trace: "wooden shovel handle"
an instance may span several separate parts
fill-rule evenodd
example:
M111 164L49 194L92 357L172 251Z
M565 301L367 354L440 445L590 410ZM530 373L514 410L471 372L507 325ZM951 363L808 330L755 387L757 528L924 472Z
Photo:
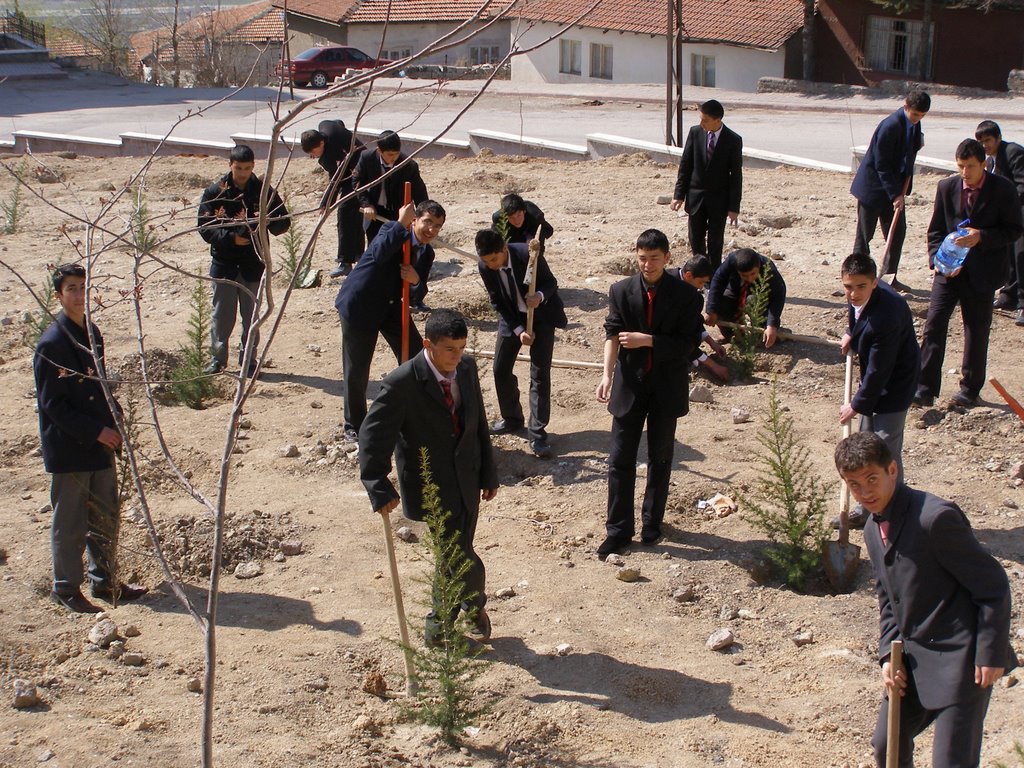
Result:
M886 768L899 768L899 742L901 699L898 687L894 686L888 690L889 698L887 730ZM902 669L902 663L903 641L892 641L890 653L890 677L895 679L896 673Z
M849 518L850 496L849 489L844 479L841 479L839 505L839 543L845 546L849 541ZM843 401L845 405L852 400L853 364L853 354L847 354L846 358ZM852 417L843 427L843 439L850 437L852 430Z
M410 284L402 279L402 308L401 331L401 362L406 362L409 356L410 322L411 301L410 296ZM411 265L411 238L407 238L403 244L402 265ZM403 206L412 203L412 184L407 181L404 185L404 199Z
M528 297L534 295L536 291L537 275L537 264L539 256L540 244L538 240L531 240L529 244L529 251L530 253L527 270L530 275L529 290ZM533 332L534 314L534 308L528 306L527 313L527 318L526 333L532 336Z

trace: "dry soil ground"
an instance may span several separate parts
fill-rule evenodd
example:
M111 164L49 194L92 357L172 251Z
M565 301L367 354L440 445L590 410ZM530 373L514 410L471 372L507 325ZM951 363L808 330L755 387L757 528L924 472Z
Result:
M830 483L843 376L837 350L790 342L761 357L755 381L712 387L715 402L695 405L679 425L666 541L651 550L634 547L626 558L644 577L627 584L593 554L603 532L609 414L594 399L596 372L558 369L554 373L552 431L556 460L536 460L519 437L494 440L502 486L497 498L484 506L477 541L488 568L488 592L512 586L516 596L489 601L495 632L479 691L493 706L461 752L444 746L425 728L401 722L395 702L361 691L368 674L382 672L391 691L402 691L402 666L379 519L371 513L352 458L339 450L341 397L336 282L294 294L263 378L250 401L231 475L228 556L263 561L261 577L223 582L215 750L219 764L234 766L858 766L869 762L868 742L881 690L876 660L877 610L869 564L863 562L853 594L832 597L821 578L803 595L761 578L762 536L738 514L708 520L695 501L750 484L756 474L758 417L773 378L820 475ZM32 298L12 273L2 270L4 326L0 327L0 512L6 561L0 564L1 765L107 766L112 763L167 768L196 764L200 697L186 686L202 669L201 637L146 554L144 532L132 518L124 524L125 568L154 591L146 600L110 611L116 623L142 631L126 643L146 661L133 668L86 648L91 619L68 615L48 601L49 551L48 479L39 460L30 354L22 342ZM637 233L651 225L667 231L683 261L685 221L653 201L672 187L674 169L631 155L593 164L485 158L422 163L431 194L449 210L444 237L467 249L507 188L540 203L557 229L547 251L566 303L571 325L557 336L557 357L599 362L608 285L621 278ZM1010 470L1023 456L1021 423L987 387L984 406L968 412L911 411L905 458L909 482L958 501L1010 576L1015 600L1013 630L1018 651L1024 650L1020 607L1024 593L1024 497ZM728 237L774 256L790 288L783 324L800 333L838 338L846 317L837 271L854 238L854 212L847 175L778 169L747 172L741 226ZM0 256L37 288L45 281L46 265L75 258L71 242L86 235L81 222L29 198L21 230L0 237ZM152 504L173 564L182 571L192 597L201 595L209 526L197 506L154 468L148 471ZM172 451L200 489L212 494L229 406L223 398L205 411L165 406L160 415ZM156 162L147 183L150 212L182 211L160 234L189 227L201 188L225 168L223 160L174 157ZM138 162L44 157L68 184L32 184L47 200L77 214L95 210ZM142 301L147 346L155 352L173 352L184 340L192 282L164 269L149 276ZM474 263L440 250L428 304L463 308L473 319L472 344L492 348L494 325ZM136 339L128 307L114 302L130 270L127 256L119 252L102 266L109 308L97 312L112 368L129 370ZM916 289L909 300L918 319L925 312L928 282L923 240L936 178L920 178L908 212L910 231L902 279ZM989 712L983 764L1011 761L1012 742L1024 739L1023 686L998 686ZM1022 331L1001 315L994 322L988 367L1011 391L1024 396L1020 359ZM294 209L315 207L324 180L302 159L282 182ZM161 249L163 259L203 272L209 255L196 234L187 232ZM398 542L398 557L415 626L422 545ZM40 686L43 704L27 711L10 708L12 677L26 677ZM963 336L954 321L943 393L953 393ZM705 649L708 634L724 625L738 640L726 654ZM301 538L304 553L275 562L273 541ZM317 248L316 266L328 267L334 246L330 224ZM382 346L375 361L374 381L394 365ZM691 583L695 600L677 603L671 591ZM734 425L732 407L749 408L755 421ZM496 404L489 375L483 381L489 408ZM814 642L798 647L792 637L809 630ZM12 183L2 176L0 199L9 200ZM143 428L142 444L154 455L152 433ZM299 457L281 456L286 444L298 445ZM930 765L925 737L919 764Z

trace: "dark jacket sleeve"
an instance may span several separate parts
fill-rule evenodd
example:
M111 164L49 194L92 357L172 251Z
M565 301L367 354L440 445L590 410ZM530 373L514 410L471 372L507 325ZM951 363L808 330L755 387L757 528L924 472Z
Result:
M719 305L729 284L731 277L735 272L734 259L730 253L716 270L709 284L708 290L706 311L710 314L717 314L719 310Z
M380 164L376 152L362 152L356 164L353 174L353 186L357 188L371 183L380 176ZM375 206L377 189L372 186L360 191L357 195L360 207L366 208ZM374 194L371 200L371 192Z
M694 155L695 151L694 132L691 128L686 139L677 174L677 178L673 194L673 200L685 200L689 189L694 166Z
M728 212L739 212L742 195L742 137L732 131L734 139L729 157L729 195Z
M219 183L215 182L206 189L202 196L198 212L198 226L201 237L215 249L223 251L232 250L235 246L234 237L239 231L239 227L227 225L229 220L219 217L217 212L224 204Z
M428 292L428 279L431 268L435 258L435 253L431 245L424 246L424 248L414 267L420 279L418 284L410 286L410 299L413 304L422 303Z
M288 231L290 227L290 215L283 200L275 189L271 186L268 204L268 231L272 234L276 236L280 235Z
M877 578L875 587L879 605L879 627L880 637L878 654L880 663L888 661L891 651L891 643L899 638L899 630L890 600L881 580Z
M536 291L543 293L545 303L555 295L558 289L558 285L557 280L553 274L545 258L539 254L536 265L537 272Z
M421 177L418 165L413 159L408 165L409 176L412 183L412 198L414 203L418 204L429 199L428 193L425 183Z
M880 182L889 200L895 200L903 191L904 176L900 168L904 154L900 150L903 145L903 133L905 129L902 120L898 119L884 121L879 127L879 132L876 148L876 171ZM914 130L914 137L918 132Z
M554 232L553 228L547 221L544 213L542 209L531 201L525 201L527 217L532 219L535 225L530 233L530 238L536 238L543 241L552 236Z
M777 267L770 260L766 262L770 271L769 282L769 296L766 321L767 325L778 328L781 324L781 316L785 303L787 291L787 287Z
M1004 142L1006 162L1008 177L1014 184L1017 190L1019 203L1024 207L1024 147L1018 144Z
M865 337L859 352L862 362L863 373L859 387L851 402L853 409L860 414L872 414L895 369L901 342L900 336L893 330L882 328L877 330L872 327L865 331Z
M513 313L509 303L503 295L499 282L502 278L499 273L488 268L483 262L478 262L478 269L490 302L493 308L501 317L511 332L519 323L518 312Z
M399 494L388 477L392 467L392 456L406 417L406 408L415 400L402 392L402 379L389 375L383 380L380 391L371 405L359 431L359 450L360 478L368 494L372 508L375 512L392 500L399 498Z
M81 363L73 351L74 341L63 336L63 330L57 322L44 336L37 348L33 361L34 374L37 390L39 407L58 428L86 446L95 443L103 428L107 425L95 414L74 405L81 375L88 372L79 370ZM97 343L103 344L98 336Z
M480 488L484 490L492 490L497 489L499 485L490 434L485 416L486 411L479 379L479 373L475 361L471 361L474 387L478 410L483 420L483 428L478 430L478 437L481 457L479 480Z
M944 199L948 185L948 178L937 185L932 215L927 230L927 238L929 261L929 267L934 269L934 257L940 245L951 230L946 219Z

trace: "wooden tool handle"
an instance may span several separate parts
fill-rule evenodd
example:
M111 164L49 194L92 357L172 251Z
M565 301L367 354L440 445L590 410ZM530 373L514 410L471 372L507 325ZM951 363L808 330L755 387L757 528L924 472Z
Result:
M850 497L849 489L844 479L841 479L840 488L839 511L839 543L845 546L849 541L849 519ZM846 358L843 403L847 404L851 402L852 398L853 366L853 354L847 354ZM852 418L843 425L843 439L850 437L852 430Z
M411 307L410 290L410 284L402 279L402 309L401 332L401 362L407 362L409 354L410 327L409 329ZM403 256L402 261L403 265L411 265L411 236L403 244ZM404 182L404 205L409 205L412 201L412 187L411 182Z
M895 685L889 688L889 698L887 730L886 768L899 768L899 741L901 698L899 690ZM892 641L890 653L890 675L894 680L898 671L902 670L902 663L903 641Z
M531 240L529 244L529 249L530 255L527 270L530 276L528 297L532 296L536 293L537 273L537 264L539 256L540 244L538 240ZM527 313L527 320L526 331L531 337L533 333L534 313L534 308L528 306Z
M403 649L406 675L406 693L410 696L416 695L417 685L407 624L406 620L392 533L388 514L380 515L383 525L386 551L388 558L392 585L399 627L400 637Z

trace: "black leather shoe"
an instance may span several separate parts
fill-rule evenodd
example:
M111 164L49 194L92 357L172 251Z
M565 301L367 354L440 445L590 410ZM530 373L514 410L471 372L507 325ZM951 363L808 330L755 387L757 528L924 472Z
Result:
M536 457L543 459L549 459L553 457L553 451L545 439L537 439L531 442L531 450Z
M604 561L611 554L621 554L628 547L629 541L614 537L608 536L599 547L597 551L599 560Z
M659 531L643 531L641 535L641 543L646 546L651 546L655 545L663 539L663 534Z
M431 308L423 303L418 303L410 305L410 311L414 312L425 313L432 311Z
M329 274L330 278L344 277L351 273L352 269L352 265L344 262L339 262Z
M91 589L91 595L95 598L101 599L108 602L115 602L119 603L135 601L148 593L148 589L140 586L128 584L123 584L118 587L99 587L93 586Z
M62 595L55 592L51 592L50 596L53 601L76 613L89 614L94 614L102 612L101 608L91 603L84 597L79 590L74 593L69 595Z
M493 423L490 428L491 434L499 435L519 433L524 429L524 422L519 422L502 419Z
M478 612L473 627L469 630L469 635L472 639L482 643L488 642L491 636L492 629L490 620L486 609L481 607Z
M204 368L203 373L206 375L212 375L220 373L224 368L225 366L216 360L213 360Z
M1001 294L993 301L993 308L1008 311L1013 311L1018 309L1017 302L1012 300L1009 296Z
M977 396L974 396L967 392L961 390L951 398L951 405L967 408L972 408L978 405L979 400Z
M911 292L911 288L903 283L896 279L895 274L890 284L894 291L905 294Z
M935 398L935 397L919 392L914 397L912 403L916 406L926 408L933 407Z

